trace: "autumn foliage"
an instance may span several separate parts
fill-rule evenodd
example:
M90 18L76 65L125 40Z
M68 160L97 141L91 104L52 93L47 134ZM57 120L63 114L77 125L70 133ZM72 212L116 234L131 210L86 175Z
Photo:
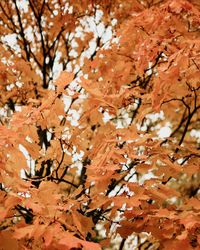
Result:
M198 135L200 128L200 2L196 0L189 1L139 0L88 0L84 1L58 0L52 1L46 0L0 0L0 56L0 104L1 108L0 147L0 250L41 249L58 250L143 249L185 250L200 249L200 139ZM8 40L9 35L16 44L10 44Z

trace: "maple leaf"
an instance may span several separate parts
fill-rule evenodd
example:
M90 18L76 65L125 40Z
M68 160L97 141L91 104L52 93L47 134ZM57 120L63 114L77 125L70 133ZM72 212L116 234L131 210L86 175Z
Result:
M76 248L83 247L84 250L88 249L101 250L101 246L100 248L99 244L91 242L86 242L88 241L81 240L73 236L74 235L67 232L63 234L62 233L62 238L59 242L60 245L64 245L64 246L68 247L68 249L74 248L74 247Z
M64 90L64 88L72 82L74 78L74 74L70 73L66 71L63 71L55 81L56 86L57 86L58 93Z

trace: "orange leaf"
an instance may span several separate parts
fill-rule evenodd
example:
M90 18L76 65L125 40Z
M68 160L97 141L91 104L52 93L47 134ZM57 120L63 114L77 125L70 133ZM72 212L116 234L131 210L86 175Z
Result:
M62 237L60 241L59 240L59 244L64 245L69 249L74 248L78 248L82 246L84 250L88 250L90 249L97 250L101 250L101 248L99 244L78 239L78 238L75 237L71 234L67 232L66 232L62 234Z
M72 82L74 78L74 74L70 73L66 71L62 71L64 72L61 72L60 76L55 80L55 84L56 84L58 88L57 87L58 92L62 92L60 91L64 90L64 88Z
M30 225L28 226L16 229L13 236L14 238L19 239L20 239L24 238L28 235L30 238L34 229L34 225Z

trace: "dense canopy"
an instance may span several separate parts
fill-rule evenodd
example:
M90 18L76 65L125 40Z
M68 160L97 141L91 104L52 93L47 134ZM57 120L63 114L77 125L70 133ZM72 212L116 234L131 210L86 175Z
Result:
M2 250L18 249L81 250L120 249L118 250L141 249L187 250L200 248L200 75L200 4L198 0L187 1L143 0L87 0L83 1L59 0L0 0L0 123L0 245Z

